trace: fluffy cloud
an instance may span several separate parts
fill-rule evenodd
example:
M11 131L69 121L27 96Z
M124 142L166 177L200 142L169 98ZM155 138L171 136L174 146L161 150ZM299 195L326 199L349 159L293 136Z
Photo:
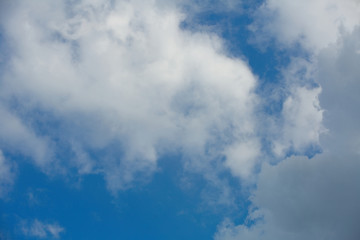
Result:
M321 88L308 89L304 87L296 87L291 92L290 96L285 101L283 105L282 116L283 114L283 122L280 133L281 139L278 141L274 141L274 151L277 156L283 156L288 149L303 154L310 145L319 145L320 134L324 132L325 130L322 124L323 116L323 111L320 106L318 97L321 91Z
M258 141L254 140L253 141L249 141L242 143L237 144L229 147L225 150L225 154L227 157L225 164L228 166L234 176L245 178L249 178L253 172L256 160L260 155L260 145Z
M73 2L59 1L38 1L36 5L29 2L18 1L7 5L8 10L2 17L2 26L7 44L11 51L1 82L0 96L4 109L11 109L11 115L2 121L20 133L14 136L13 145L23 142L24 153L30 156L40 165L56 163L62 167L76 169L79 173L102 172L107 180L109 188L114 191L127 187L136 180L134 176L147 176L156 169L157 159L165 153L179 152L191 161L199 161L194 165L200 169L211 161L219 161L229 154L228 167L236 166L236 174L245 177L250 174L258 156L259 146L255 130L254 108L256 104L256 97L253 91L257 80L243 61L225 56L221 40L215 35L187 31L179 27L185 15L171 5L162 5L160 1L141 2L137 1L90 1ZM8 136L2 131L2 139ZM241 170L243 161L245 170ZM10 145L7 150L14 148Z
M294 141L301 143L305 139L318 139L319 135L308 134L318 132L319 123L327 128L328 132L319 138L323 151L311 159L302 156L288 158L277 164L272 166L264 164L260 173L256 189L250 198L252 204L249 210L250 214L244 224L236 226L229 219L220 225L215 238L224 240L239 239L261 239L265 240L280 239L359 239L360 235L358 226L360 209L358 203L360 199L360 190L358 185L360 173L360 155L359 148L360 144L359 111L359 81L360 73L357 64L360 60L358 39L360 35L359 26L336 35L337 40L331 39L325 44L321 43L316 53L312 54L311 61L303 60L309 65L307 69L316 69L316 71L308 71L309 75L303 79L306 83L309 77L313 79L321 86L322 94L317 87L313 89L299 88L284 103L285 120L285 132L291 132L285 142ZM337 9L343 9L341 15L352 16L353 11L357 11L358 2L345 1ZM316 38L315 42L323 42L322 36L311 35L318 27L315 22L313 31L305 31L303 39ZM295 86L301 84L295 71L288 71L289 75ZM309 3L308 7L310 12L322 9L311 9L313 3ZM332 3L335 1L314 1L318 3ZM347 9L348 4L355 4L353 9ZM325 109L323 113L319 106L318 94L321 106ZM356 21L353 26L360 24L360 20ZM332 27L323 31L333 31ZM306 120L315 124L306 124ZM288 15L291 23L292 16ZM324 28L329 28L325 23ZM297 61L298 66L302 65Z
M358 205L360 198L360 190L358 186L360 179L359 171L360 167L359 155L347 155L337 156L324 154L309 160L304 157L294 157L287 159L275 166L264 165L260 175L257 189L251 198L254 208L247 220L246 225L235 226L230 222L225 222L220 227L215 239L227 240L244 239L248 240L253 239L265 240L284 239L298 240L303 239L313 240L318 239L343 239L354 240L360 237L358 225L360 218L360 209Z
M311 0L297 1L275 0L267 0L256 12L257 19L250 29L261 32L256 40L261 42L273 38L281 44L286 47L299 43L307 50L314 51L326 47L330 44L336 42L342 31L351 32L357 26L360 19L360 2L356 0Z
M33 237L43 239L55 238L59 238L61 233L64 232L64 228L59 225L56 223L51 223L53 224L43 222L38 220L39 219L36 219L32 221L26 221L22 222L21 226L21 230L24 235L28 237Z

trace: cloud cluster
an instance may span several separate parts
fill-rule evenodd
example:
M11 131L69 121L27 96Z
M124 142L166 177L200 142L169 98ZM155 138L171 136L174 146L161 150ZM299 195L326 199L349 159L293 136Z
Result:
M229 220L220 226L215 238L219 240L244 239L356 239L360 236L356 224L359 220L359 161L360 129L357 121L360 117L359 78L360 47L359 43L360 3L354 0L332 0L300 1L266 0L254 15L256 19L249 29L257 31L256 41L276 40L277 46L292 52L299 45L308 58L293 58L283 72L287 92L281 109L278 126L260 133L259 121L256 111L261 101L269 97L255 95L257 79L244 61L227 56L221 39L214 34L187 30L181 27L187 13L179 1L109 1L85 0L81 1L39 0L36 5L27 1L4 1L0 3L1 40L8 50L0 56L0 146L6 156L20 154L27 157L45 172L76 175L99 173L104 175L109 189L114 192L127 188L156 172L158 159L167 154L178 154L183 158L187 169L202 172L207 181L223 191L224 195L219 201L227 202L233 197L231 189L218 178L220 172L229 169L233 176L252 180L255 167L263 156L261 139L271 131L278 131L271 143L277 159L293 154L305 156L287 158L270 167L266 162L258 176L257 189L252 193L248 219L238 227ZM34 220L23 225L23 234L40 238L57 237L64 229L58 225ZM0 155L0 186L11 186L14 178L13 163ZM310 159L306 158L308 147L322 143L323 152ZM233 1L220 1L222 5L230 7Z
M234 173L244 178L251 174L259 156L260 145L256 135L256 120L254 116L256 96L253 92L256 85L256 78L244 61L226 56L222 42L217 36L202 32L190 32L180 27L185 15L172 5L162 5L161 1L86 1L38 1L36 5L29 2L19 1L7 5L8 10L2 17L5 42L11 53L3 69L0 85L1 108L4 113L0 139L11 139L3 146L6 151L15 150L32 158L35 163L45 171L66 173L68 169L74 169L80 174L102 172L110 189L114 191L128 187L141 176L149 176L156 168L157 161L164 153L179 153L195 163L190 165L201 170L212 161L220 161L225 158L228 167L236 169Z
M307 50L312 51L316 51L327 46L336 41L343 31L351 31L357 26L360 19L360 12L359 1L355 0L311 0L297 1L275 0L266 0L263 4L256 12L256 21L251 25L250 29L259 33L257 41L262 42L266 41L270 39L275 39L282 47L290 47L299 44Z
M272 149L276 156L282 157L290 152L302 154L306 153L308 148L319 145L320 135L326 131L323 125L323 110L320 106L320 103L318 97L321 91L321 87L312 88L300 87L296 86L291 89L289 97L286 98L283 104L283 108L281 114L283 118L282 123L279 128L279 139L273 140L273 149Z
M38 220L39 219L35 219L31 221L23 221L21 225L21 230L23 235L27 237L34 237L38 239L46 239L59 238L61 233L64 232L64 228L60 226L60 225L56 223L51 223L53 224L43 222Z
M295 71L288 71L288 77L294 81L295 91L284 104L283 114L286 118L284 139L288 142L292 141L294 146L300 146L302 142L320 139L323 152L310 159L304 156L290 157L275 165L264 164L260 173L257 187L250 198L252 202L247 220L243 224L236 226L229 219L220 225L215 239L229 240L234 239L261 239L265 240L280 239L359 239L360 235L358 224L360 209L358 203L360 199L360 190L358 186L360 171L360 147L359 108L360 73L357 65L360 61L359 47L360 25L359 13L360 5L358 1L296 1L281 5L282 1L269 0L262 6L278 13L280 18L287 17L279 23L271 23L273 28L280 32L279 41L284 37L284 41L300 41L305 51L316 48L315 52L310 53L310 60L293 60L292 65L306 66L308 75L301 81ZM343 16L337 28L330 27L324 19L335 18L335 16ZM300 86L308 82L309 77L321 86L322 92L316 87L309 90ZM300 27L293 22L298 13L306 20L297 23L305 24ZM319 131L322 124L329 131L319 137ZM295 5L299 7L303 6L307 13L292 9ZM294 28L291 32L288 28L292 23ZM329 16L324 18L324 13L329 13ZM307 24L311 20L315 24ZM293 36L294 31L300 31ZM319 107L319 102L324 111Z
M327 155L323 154L311 159L304 157L294 157L287 159L275 166L264 165L260 175L257 189L251 198L254 208L244 225L235 226L230 222L224 222L220 227L215 239L219 240L252 239L264 240L287 239L295 240L306 239L327 239L331 240L340 239L354 240L360 238L360 232L358 227L360 210L358 204L360 197L360 190L357 184L360 180L359 173L360 166L359 155L334 156L333 154Z

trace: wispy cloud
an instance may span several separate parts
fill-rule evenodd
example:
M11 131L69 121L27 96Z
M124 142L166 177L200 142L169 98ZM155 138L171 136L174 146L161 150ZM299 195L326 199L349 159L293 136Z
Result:
M13 163L12 163L4 157L2 152L0 149L0 198L6 198L7 196L8 191L9 191L14 183L15 175L15 167Z
M66 230L57 223L48 223L37 220L39 219L35 219L31 221L25 221L21 223L21 230L24 235L28 237L34 237L43 239L44 238L48 239L51 238L59 238L61 233L65 231Z

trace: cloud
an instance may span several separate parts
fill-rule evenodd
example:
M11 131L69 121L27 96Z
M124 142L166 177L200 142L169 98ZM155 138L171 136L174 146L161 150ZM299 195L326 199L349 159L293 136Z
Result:
M39 1L36 5L20 1L10 7L2 22L5 38L11 50L1 82L1 100L5 109L10 109L19 126L24 146L36 144L35 151L45 152L44 156L30 153L34 161L60 165L66 169L75 169L80 174L103 173L112 192L126 188L157 170L157 160L166 153L180 153L200 170L210 163L228 157L231 164L238 162L237 170L241 168L241 162L246 162L245 171L235 171L244 178L251 173L259 149L254 112L258 100L255 94L256 78L245 62L226 56L222 41L215 35L202 32L190 32L180 27L186 13L170 5L162 5L158 0L146 3L135 1L86 1L76 2L52 1ZM244 153L247 160L236 160L231 154L239 146L247 146L252 154ZM14 111L14 106L20 106L22 111Z
M43 167L51 160L50 156L50 150L51 146L49 144L45 139L40 137L32 130L30 126L26 126L22 120L0 104L0 119L1 123L0 128L0 143L3 149L8 150L13 153L19 152L26 156L32 157L38 166Z
M360 71L357 64L360 60L360 55L356 51L360 48L358 40L360 36L360 20L359 25L352 33L343 34L341 39L336 43L320 52L318 59L318 72L317 77L323 88L323 92L320 96L320 100L324 108L326 109L324 122L325 126L331 130L328 137L323 139L326 148L331 149L337 149L338 152L345 154L349 152L355 153L359 153L360 137L360 128L357 120L360 116L360 111L358 107L360 103L360 98L357 96L360 89Z
M319 145L320 135L326 131L322 124L323 116L323 110L321 109L318 97L321 91L320 87L309 89L305 87L295 87L291 92L289 97L284 101L282 110L283 122L281 126L281 134L280 132L281 139L278 141L274 141L274 146L273 150L277 156L283 156L290 148L292 152L305 153L308 147L312 145Z
M285 128L291 133L285 142L293 141L304 142L311 141L311 135L316 141L320 139L322 152L310 159L305 156L292 156L274 165L264 164L258 178L257 187L250 198L252 203L249 209L249 216L243 224L237 225L230 220L226 220L219 227L215 239L221 240L242 239L261 239L265 240L280 239L359 239L360 233L358 226L360 211L359 205L360 199L360 190L358 186L360 169L360 155L359 148L360 144L358 119L360 113L358 108L360 99L358 93L360 89L359 81L360 73L357 64L360 60L358 40L360 35L359 20L357 26L347 32L339 33L337 41L332 41L311 55L310 60L305 60L309 75L303 78L304 82L299 81L297 71L287 71L295 87L308 82L308 78L312 79L321 86L322 93L318 87L313 89L299 88L284 102L285 121ZM328 133L321 135L308 134L318 132L319 123L328 129ZM343 9L350 2L345 2L339 9ZM298 60L292 63L302 67ZM319 100L323 109L319 109ZM305 124L308 121L315 124ZM310 33L306 33L306 40Z
M32 221L26 221L22 222L21 226L21 230L24 235L28 237L33 237L42 239L47 238L45 239L54 238L59 238L61 233L65 231L65 229L58 224L56 223L51 223L53 224L43 222L38 220L39 219L35 219Z
M183 7L187 8L190 13L196 14L206 12L211 12L215 13L224 12L229 12L233 11L240 12L242 9L243 2L241 1L229 0L205 0L201 1L197 0L193 1L185 0L174 1L176 2L182 7Z
M252 196L249 217L245 223L237 226L229 220L220 225L215 239L357 239L359 234L356 224L359 220L358 162L359 158L359 73L358 67L360 7L358 1L350 0L285 1L281 0L267 0L254 15L257 19L250 27L256 35L255 40L261 43L274 39L278 47L291 51L297 46L308 55L307 59L293 58L283 72L286 88L286 94L275 130L267 129L260 133L257 112L260 97L265 102L268 96L256 96L255 91L257 79L244 61L227 56L222 40L214 34L187 30L180 26L190 12L177 1L166 4L162 1L104 1L88 0L71 2L39 0L36 5L22 1L2 2L1 26L4 43L9 50L8 57L1 56L0 103L0 145L5 153L20 153L31 158L36 165L46 172L86 174L93 173L103 174L112 193L130 187L152 175L157 169L158 159L169 154L180 154L188 171L201 172L206 180L223 193L222 198L207 193L208 201L220 201L230 205L234 203L232 191L220 174L228 170L237 178L258 181ZM265 162L257 178L254 174L256 167L269 156L263 156L261 139L268 131L278 131L271 143L278 159L288 155L306 155L307 147L321 143L324 152L309 160L306 156L290 157L271 166ZM22 230L25 235L42 238L57 237L65 230L57 224L46 223L36 220L24 223ZM11 163L0 157L6 180L0 180L11 186ZM229 7L233 1L220 1L222 5ZM329 134L322 137L325 127L329 130ZM197 12L205 11L199 3Z
M322 93L322 85L315 80L318 72L317 62L313 56L308 59L300 57L294 57L290 55L289 63L287 65L279 66L280 72L279 77L280 79L278 84L272 87L270 94L266 91L263 95L263 102L272 101L279 106L277 111L272 110L271 114L265 117L266 127L264 131L268 134L268 139L270 147L268 151L268 155L272 156L270 161L281 161L287 156L294 154L310 156L320 151L320 137L328 132L323 123L324 117L324 110L319 99Z
M287 159L275 166L264 165L259 177L258 186L251 199L254 209L250 214L245 225L235 226L230 222L225 222L220 227L215 239L227 240L238 239L260 239L264 240L281 239L349 239L358 239L360 235L358 227L360 209L358 205L360 198L360 191L358 187L360 166L359 155L336 156L323 154L309 160L305 157L294 157Z
M14 182L15 174L15 166L4 157L2 152L0 149L0 198L5 198L8 192L12 186Z
M244 143L240 143L232 146L226 149L225 155L227 156L226 160L225 165L229 167L233 175L242 178L249 178L253 174L255 165L257 163L257 159L260 157L261 149L260 145L258 141L249 141Z
M274 38L278 43L284 47L290 47L299 43L305 49L311 51L316 51L336 42L342 31L350 32L354 29L360 20L360 3L356 0L313 0L297 1L275 0L268 0L257 10L255 15L256 19L250 28L257 34L256 41L263 42Z

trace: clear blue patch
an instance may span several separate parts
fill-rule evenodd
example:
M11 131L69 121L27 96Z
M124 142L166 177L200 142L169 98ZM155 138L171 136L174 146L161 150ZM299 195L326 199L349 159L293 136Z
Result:
M15 239L27 239L21 232L21 221L37 219L49 223L57 223L67 230L61 234L63 239L113 239L116 235L116 239L180 239L211 239L216 229L217 224L222 221L224 217L230 216L236 219L236 215L246 215L246 210L239 209L237 213L230 214L230 211L216 212L201 207L202 201L199 192L206 185L201 179L191 178L199 182L194 182L195 188L191 190L180 189L179 180L183 174L178 159L161 159L160 167L162 170L157 173L149 184L121 192L114 198L105 187L105 183L101 175L90 175L83 177L82 181L77 184L72 181L67 181L62 177L50 177L42 173L31 164L22 159L18 159L19 173L14 190L10 195L11 201L0 201L2 232Z

